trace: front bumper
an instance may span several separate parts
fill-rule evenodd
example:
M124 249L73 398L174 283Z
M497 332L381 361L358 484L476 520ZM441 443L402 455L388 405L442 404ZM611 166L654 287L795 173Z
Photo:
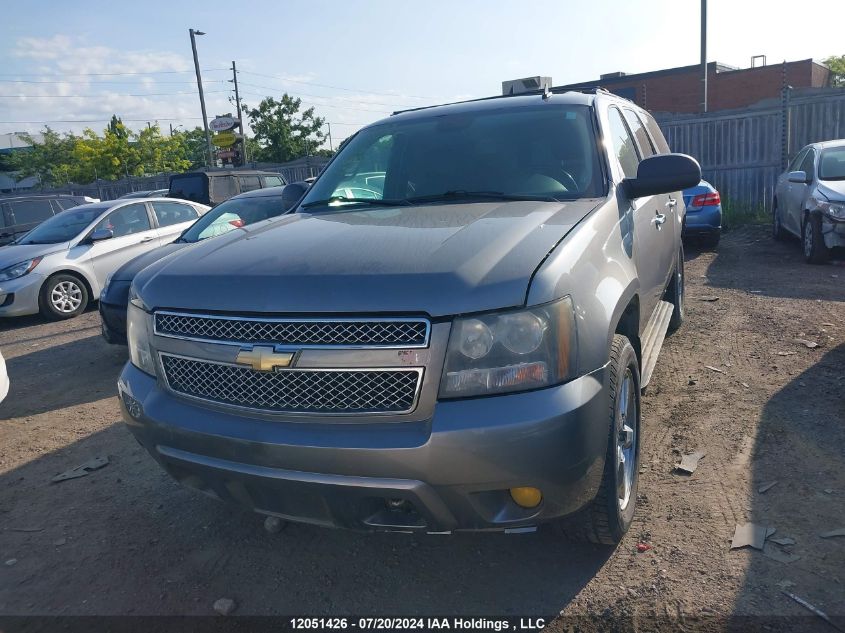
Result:
M823 214L821 226L823 238L826 246L830 248L845 247L845 220L840 220Z
M22 316L39 313L39 294L45 277L35 272L31 273L10 281L0 282L0 317Z
M601 480L608 437L608 409L604 368L555 388L526 393L437 403L431 419L407 422L386 422L373 419L351 423L319 418L309 422L260 419L196 404L171 394L153 378L127 363L118 382L122 414L134 436L175 479L210 495L260 512L296 521L352 529L438 532L458 530L500 530L524 528L578 511L594 498ZM509 498L508 488L531 485L542 490L544 501L535 509L522 509Z

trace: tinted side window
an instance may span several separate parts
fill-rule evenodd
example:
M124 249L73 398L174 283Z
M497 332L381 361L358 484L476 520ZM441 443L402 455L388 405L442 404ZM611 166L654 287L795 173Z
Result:
M108 229L113 231L115 237L119 237L150 230L151 228L147 212L146 207L143 203L137 203L122 207L114 211L96 225L95 230L104 229Z
M216 204L222 202L238 194L235 185L235 177L227 175L210 178L210 182L213 193L213 200Z
M645 125L654 143L657 153L663 154L672 152L659 126L653 117L649 113L644 112Z
M203 202L208 199L208 193L206 190L206 177L202 174L195 174L179 177L172 177L169 190L169 196L195 201Z
M656 153L651 141L642 123L635 112L625 108L624 114L629 126L635 137L643 158L650 157Z
M635 178L637 174L637 170L639 159L634 141L624 122L620 111L615 107L609 109L608 116L610 124L609 134L612 150L618 159L625 177L630 178Z
M10 203L16 224L25 224L41 222L53 216L54 214L49 198L41 200L24 200Z
M239 176L240 190L241 193L256 190L261 188L260 180L258 176Z
M264 179L265 183L265 187L269 187L280 186L286 184L280 176L265 176Z
M798 170L803 171L810 177L814 177L814 171L815 151L810 149L807 153Z
M175 202L157 202L152 202L153 210L158 222L159 226L163 227L195 220L199 216L194 208L187 205Z
M7 226L7 222L6 218L7 214L10 214L8 204L0 204L0 228L3 228Z

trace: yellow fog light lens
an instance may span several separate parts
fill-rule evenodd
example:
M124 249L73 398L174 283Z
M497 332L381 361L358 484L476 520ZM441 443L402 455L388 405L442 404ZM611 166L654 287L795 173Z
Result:
M533 508L539 505L542 500L542 494L539 489L532 487L516 487L510 489L510 494L515 503L524 508Z

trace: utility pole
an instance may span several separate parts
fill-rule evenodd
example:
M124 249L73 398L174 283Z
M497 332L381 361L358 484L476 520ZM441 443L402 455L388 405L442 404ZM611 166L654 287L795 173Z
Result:
M702 78L703 93L702 108L702 112L706 113L708 110L708 88L707 55L707 0L701 0L701 54Z
M244 134L244 129L242 117L241 104L239 95L237 75L236 64L234 60L232 62L233 81L235 94L237 116L239 123L239 131L241 138L240 142L241 148L241 166L245 166L247 161L246 150L246 146Z
M195 35L205 35L205 33L194 29L189 29L191 43L195 68L203 121L203 125L205 133L207 145L207 158L208 166L212 167L214 163L213 151L211 141L208 124L201 75L197 52Z
M330 123L327 122L328 132L328 139L330 147L330 151L333 153L331 130Z

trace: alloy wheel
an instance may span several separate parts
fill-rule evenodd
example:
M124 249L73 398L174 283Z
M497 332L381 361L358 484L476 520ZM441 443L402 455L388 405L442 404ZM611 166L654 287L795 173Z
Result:
M804 254L806 258L810 258L813 253L813 227L809 221L805 221L804 225L803 238L803 242Z
M617 401L616 414L619 424L616 446L617 464L617 500L620 510L624 511L630 502L631 493L634 483L636 465L637 427L637 404L634 391L635 387L634 379L630 369L626 369Z
M77 310L81 305L83 298L83 293L79 285L71 281L65 280L55 285L52 289L50 295L50 300L53 307L57 312L64 314L70 314Z

